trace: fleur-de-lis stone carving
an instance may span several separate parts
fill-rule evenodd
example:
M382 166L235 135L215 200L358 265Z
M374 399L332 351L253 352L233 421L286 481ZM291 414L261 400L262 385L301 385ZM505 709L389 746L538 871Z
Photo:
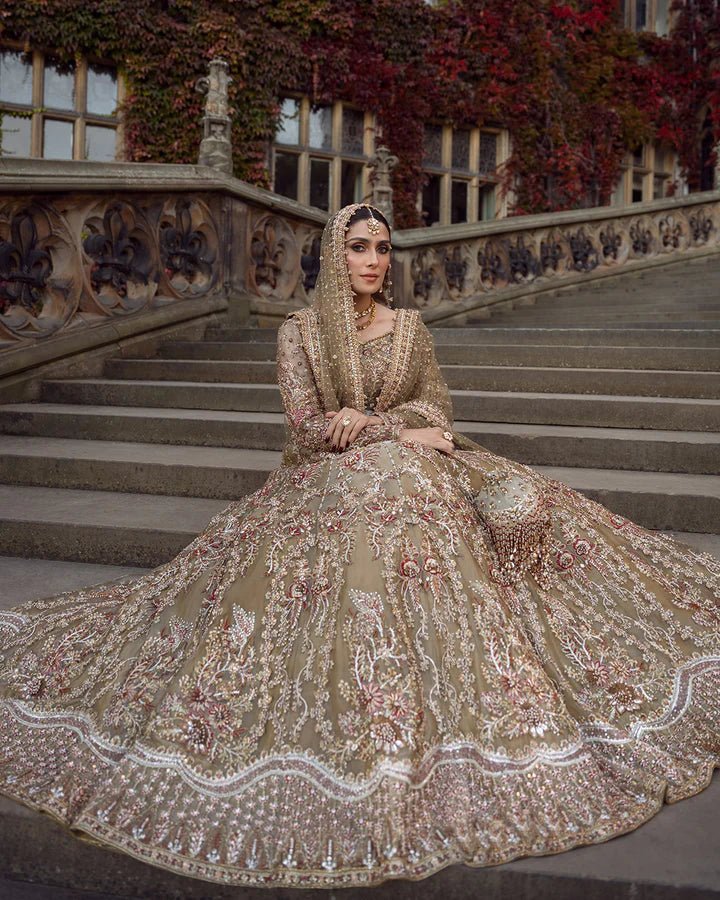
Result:
M186 200L178 204L175 224L163 223L160 232L160 246L162 262L167 275L171 278L179 274L191 283L200 272L209 273L214 257L210 254L206 236L200 231L193 228L192 215L190 201Z
M86 237L83 244L84 250L93 261L91 272L91 280L95 291L99 293L104 286L110 286L120 296L126 296L128 282L148 283L149 267L148 263L149 255L136 236L132 234L127 210L119 204L114 204L106 210L103 217L103 231Z
M49 253L39 248L37 228L31 214L26 209L12 218L10 228L10 241L0 240L0 312L4 312L9 306L18 305L35 314L39 313L42 307L44 289L48 278L52 272L52 261Z

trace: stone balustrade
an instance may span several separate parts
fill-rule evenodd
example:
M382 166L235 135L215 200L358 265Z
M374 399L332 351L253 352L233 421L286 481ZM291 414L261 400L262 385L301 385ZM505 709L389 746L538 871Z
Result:
M99 346L115 339L215 312L229 312L239 323L251 315L278 321L291 309L309 303L318 271L320 237L326 215L247 184L206 166L113 163L109 164L0 159L0 375Z
M246 184L206 166L114 163L109 164L0 159L0 374L104 344L118 334L126 335L224 310L235 320L276 326L289 310L310 303L319 268L320 235L327 214ZM720 252L720 191L622 208L605 208L395 232L393 274L397 305L420 307L427 322L454 324L488 314L490 306L538 291L658 263L681 255Z
M489 315L491 306L542 291L662 263L681 256L720 252L720 191L661 200L622 208L608 207L506 219L498 221L408 230L394 236L393 280L404 305L420 308L427 323L454 324Z

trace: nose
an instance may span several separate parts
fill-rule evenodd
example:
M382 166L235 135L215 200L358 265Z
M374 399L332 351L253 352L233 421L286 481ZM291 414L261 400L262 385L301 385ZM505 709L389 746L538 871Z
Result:
M375 267L378 263L379 258L376 250L373 246L369 250L369 256L368 263L371 267Z

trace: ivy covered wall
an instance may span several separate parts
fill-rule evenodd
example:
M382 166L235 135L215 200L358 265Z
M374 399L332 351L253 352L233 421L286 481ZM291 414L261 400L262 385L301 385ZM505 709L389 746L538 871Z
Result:
M203 98L194 88L210 58L220 56L230 63L236 176L255 184L267 184L266 150L277 123L280 95L290 90L309 94L316 103L342 99L376 113L383 140L402 161L395 174L396 219L400 226L418 225L415 199L422 182L422 137L425 120L444 121L459 125L501 124L509 130L514 151L503 172L504 185L514 185L516 213L540 212L601 203L608 200L627 149L658 134L676 149L692 184L699 184L700 144L708 125L720 136L720 92L716 60L720 57L720 8L710 0L674 4L681 10L679 31L668 39L630 34L618 25L618 0L461 0L430 6L422 0L119 0L4 0L0 15L0 39L20 40L28 47L47 47L69 59L77 54L111 60L123 71L128 90L124 110L127 158L138 161L192 162L197 158Z

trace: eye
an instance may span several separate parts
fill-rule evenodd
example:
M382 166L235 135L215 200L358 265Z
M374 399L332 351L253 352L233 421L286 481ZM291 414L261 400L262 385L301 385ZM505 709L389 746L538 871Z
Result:
M378 253L386 254L390 253L391 249L392 248L388 245L381 245L378 249Z
M356 243L358 244L351 245L350 249L354 252L361 252L365 249L365 245L361 243Z

